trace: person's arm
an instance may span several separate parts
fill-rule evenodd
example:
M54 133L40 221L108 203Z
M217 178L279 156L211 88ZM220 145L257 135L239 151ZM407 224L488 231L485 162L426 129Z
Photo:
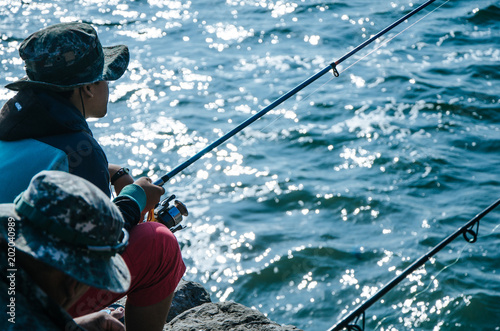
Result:
M123 217L125 224L124 226L127 231L129 231L136 225L140 222L141 218L141 210L137 200L127 195L120 195L114 199L113 198L113 203L117 206L121 213Z
M118 165L114 164L108 164L108 169L110 176L110 181L112 186L113 184L116 194L119 195L122 189L126 186L133 183L134 179L129 173L128 168L122 167Z
M127 313L125 316L125 323L127 326L127 331L139 331L144 330L155 331L159 331L163 330L174 295L173 291L167 298L153 305L142 307L138 307L131 305L127 302L125 309ZM148 316L148 319L143 317Z
M152 180L147 177L141 177L132 184L128 185L122 189L119 195L113 201L121 211L126 224L125 228L129 230L143 219L145 214L156 206L159 202L162 195L165 191L163 187L152 184Z

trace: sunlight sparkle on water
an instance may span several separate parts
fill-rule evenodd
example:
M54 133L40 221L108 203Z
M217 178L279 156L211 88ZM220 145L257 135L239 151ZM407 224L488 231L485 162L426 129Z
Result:
M321 37L317 35L313 35L309 36L307 34L304 38L304 41L310 43L312 45L318 45L320 38Z
M207 246L206 250L202 251L188 247L183 248L183 257L193 262L188 265L188 273L193 274L198 274L204 284L212 279L219 283L225 283L232 284L237 280L240 275L250 274L255 271L250 269L244 270L241 265L242 253L234 251L243 248L250 250L252 249L251 241L255 240L255 234L252 232L247 232L238 236L237 231L231 231L227 228L222 228L222 223L218 223L214 225L210 225L206 223L201 223L197 225L190 225L195 233L185 233L185 240L195 240L198 244ZM227 297L232 292L223 292L224 289L217 286L212 290L218 298L223 297Z
M360 88L365 86L365 80L359 76L356 76L352 74L350 74L351 81L356 87Z
M215 34L217 38L226 41L235 41L239 43L245 39L245 38L250 37L254 35L253 29L247 30L240 26L240 27L233 25L219 22L214 25L207 25L205 28L207 32L211 34Z
M229 295L234 292L234 289L232 287L228 287L222 296L220 296L219 301L222 302L226 301Z
M374 286L364 286L363 285L362 290L360 294L360 297L363 297L368 298L372 296L378 291L378 287Z
M194 238L198 243L203 242L208 246L208 249L202 252L190 247L183 249L183 256L188 259L194 256L202 255L203 262L199 263L197 258L192 261L195 263L188 266L188 272L192 274L199 274L205 284L209 279L214 280L218 283L226 282L232 284L238 279L239 275L244 275L254 272L251 270L244 270L241 265L242 254L234 251L242 247L251 250L252 248L251 241L255 240L255 234L251 232L244 233L237 237L237 231L231 231L227 228L221 229L221 222L214 226L203 223L200 225L194 225L195 234L186 234L187 238ZM225 295L218 288L213 291L218 298Z
M100 145L105 146L116 146L130 144L130 145L135 144L140 140L136 137L131 137L130 135L126 135L122 133L115 133L117 134L99 137L98 141L99 141Z
M385 256L380 260L376 263L380 266L381 266L385 263L388 263L391 259L394 253L390 251L385 250L384 252Z
M343 274L339 282L345 285L350 286L356 285L358 284L358 280L356 278L354 274L354 269L346 270L346 271L344 275Z
M149 27L138 31L121 31L116 34L120 34L134 39L138 41L144 41L152 39L158 39L163 37L166 36L166 32L165 32L158 28Z
M295 3L286 3L281 1L277 1L275 4L269 3L269 8L272 9L272 17L276 17L275 18L294 12L296 7L299 6Z
M209 174L208 172L203 170L199 170L197 173L196 177L202 179L206 180L207 179L209 178Z
M314 289L317 285L318 284L317 281L313 281L312 274L312 272L308 272L307 274L303 276L303 280L298 284L297 288L300 290L305 289L309 290Z
M347 160L347 162L341 165L334 167L335 170L338 171L342 169L346 169L353 168L355 164L360 167L371 168L375 160L381 156L380 153L375 153L375 155L368 155L368 151L360 147L358 150L352 149L346 147L342 153L341 152L339 156ZM353 161L351 165L349 161Z
M234 164L224 169L224 174L227 176L235 176L235 177L246 174L247 175L252 175L257 173L257 169L246 166L242 166L240 165L241 161L238 161L238 164Z

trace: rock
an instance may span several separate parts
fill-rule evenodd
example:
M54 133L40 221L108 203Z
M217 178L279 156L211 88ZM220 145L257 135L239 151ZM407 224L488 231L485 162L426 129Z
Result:
M191 281L186 281L182 278L174 292L174 297L172 301L168 316L167 317L167 322L171 320L176 316L182 313L187 310L200 305L211 302L210 294L208 292L203 286L198 283ZM114 303L120 305L125 306L127 297L125 296Z
M230 330L253 331L272 331L301 330L293 326L278 324L268 319L265 315L258 311L234 302L221 302L217 303L206 303L188 310L179 315L165 325L164 331L182 330L191 331L198 330L211 331Z
M187 310L200 305L211 302L210 294L208 292L203 286L198 283L191 281L186 281L182 278L175 291L174 296L167 319L167 323L168 322L178 315L182 313Z
M270 320L262 313L256 310L234 302L226 302L212 303L209 292L200 284L192 281L186 281L182 279L177 286L165 326L163 331L183 330L188 331L220 331L224 330L247 331L278 331L301 330L294 326L288 325L281 325ZM116 302L125 306L126 297L125 297Z

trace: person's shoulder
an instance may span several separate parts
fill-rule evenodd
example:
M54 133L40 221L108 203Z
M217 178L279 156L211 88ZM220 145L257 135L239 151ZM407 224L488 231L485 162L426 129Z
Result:
M84 131L80 131L78 132L74 132L56 135L48 136L41 138L37 139L56 148L63 150L68 154L73 153L83 153L83 155L90 155L91 153L95 153L104 154L102 148L92 135Z

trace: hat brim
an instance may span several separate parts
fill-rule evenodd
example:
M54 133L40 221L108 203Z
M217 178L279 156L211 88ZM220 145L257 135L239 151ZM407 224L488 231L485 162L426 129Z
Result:
M100 81L111 81L119 79L127 69L129 61L129 51L127 46L123 45L117 45L115 46L103 47L104 59L104 66L102 74L95 78L94 80L71 85L60 85L39 81L31 80L26 76L12 83L5 85L5 87L11 90L18 91L25 88L43 88L55 91L68 91L82 86Z
M127 46L123 45L115 45L117 46L103 47L104 58L105 60L103 72L103 80L109 81L113 81L119 79L123 75L127 68L129 63L129 51Z
M70 245L61 241L53 240L45 234L41 234L37 228L29 225L29 221L21 220L20 216L16 213L14 204L0 204L0 234L9 240L14 233L14 240L16 249L25 253L31 256L37 260L45 263L59 270L82 283L99 289L103 289L118 293L124 293L129 289L131 278L130 273L122 257L118 253L111 257L93 256L86 254L84 250L76 249ZM9 232L8 225L10 218L15 219L15 224L14 231Z

